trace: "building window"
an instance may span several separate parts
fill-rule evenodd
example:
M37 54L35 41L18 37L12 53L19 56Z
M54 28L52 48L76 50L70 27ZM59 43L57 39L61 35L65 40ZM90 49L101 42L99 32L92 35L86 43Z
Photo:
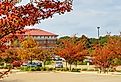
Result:
M43 37L46 38L46 36Z
M44 38L44 36L41 36L41 38Z
M49 36L46 37L49 38Z

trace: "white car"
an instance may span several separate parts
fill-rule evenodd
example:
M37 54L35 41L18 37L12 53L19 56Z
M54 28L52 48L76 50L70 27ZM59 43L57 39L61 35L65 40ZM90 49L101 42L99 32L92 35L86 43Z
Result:
M63 62L61 61L56 61L55 64L55 68L63 68Z

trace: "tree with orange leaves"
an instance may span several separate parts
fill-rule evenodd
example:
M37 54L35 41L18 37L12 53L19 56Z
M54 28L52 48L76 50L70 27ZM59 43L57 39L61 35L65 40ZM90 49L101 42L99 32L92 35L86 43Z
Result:
M26 26L34 25L40 23L40 21L48 18L53 16L53 15L57 13L62 14L64 14L66 12L70 12L72 9L72 0L59 1L57 0L30 0L30 2L28 4L24 5L17 6L15 5L19 3L23 0L0 0L0 45L1 45L0 47L7 41L13 38L14 33L18 32L21 33L21 30Z
M82 61L88 53L86 48L85 41L86 40L79 40L75 37L72 37L67 39L62 39L61 38L60 43L56 49L56 54L65 59L66 60L66 64L68 62L70 65L70 69L71 71L71 67L72 63L79 61ZM67 64L66 65L67 68Z
M53 15L57 13L62 14L64 14L66 12L70 12L72 9L72 0L59 1L57 0L30 0L30 2L28 4L24 5L17 6L15 5L24 0L0 0L0 52L5 52L5 49L9 48L9 45L5 44L9 42L13 39L13 37L16 32L21 33L21 30L24 29L25 26L28 26L37 24L41 22L41 20L43 20L53 16Z
M40 52L41 47L40 49L36 41L30 36L29 36L23 40L20 44L21 44L20 47L16 49L18 54L18 57L22 60L28 60L26 61L30 60L32 62L33 59L36 59L36 52L37 54L39 50Z
M121 59L121 50L120 52L121 48L121 37L117 36L109 36L106 44L104 45L100 45L99 43L94 47L93 58L93 62L95 65L99 67L100 71L102 71L106 72L107 70L107 73L109 69L114 67L115 66L119 65L117 63L119 62L117 60Z

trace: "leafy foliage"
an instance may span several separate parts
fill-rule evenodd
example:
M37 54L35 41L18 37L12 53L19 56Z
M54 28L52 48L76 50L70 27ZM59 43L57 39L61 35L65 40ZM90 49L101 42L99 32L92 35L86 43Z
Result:
M104 45L97 44L94 48L93 57L94 58L93 61L95 65L99 66L101 70L110 69L108 68L113 68L113 67L118 65L119 60L121 56L121 37L117 36L111 36L113 37L109 36L108 39L107 43Z
M72 9L72 1L70 0L66 0L62 2L54 0L29 0L31 1L27 4L26 5L16 6L17 3L21 2L21 0L3 0L1 1L0 2L0 45L2 45L7 41L8 41L13 38L14 34L14 33L18 32L21 33L21 30L26 26L34 25L38 23L40 23L40 21L48 18L53 16L53 15L57 13L62 14L64 14L66 12L70 12Z
M21 46L22 47L18 48L17 52L19 57L21 58L19 59L26 60L31 60L35 58L36 58L36 54L39 50L38 44L37 43L32 37L28 36L28 38L27 38L21 42Z
M82 39L78 40L78 38L74 37L70 37L72 38L64 39L60 39L60 43L56 49L56 54L57 54L63 58L71 65L73 62L78 61L82 61L85 57L87 55L87 51L85 43L85 39Z

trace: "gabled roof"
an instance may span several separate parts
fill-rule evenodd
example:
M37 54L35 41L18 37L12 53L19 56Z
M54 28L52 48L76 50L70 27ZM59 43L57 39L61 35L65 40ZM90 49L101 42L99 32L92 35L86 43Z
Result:
M25 31L24 29L25 33L21 35L26 35L39 36L59 36L53 33L49 32L39 29L25 29Z

